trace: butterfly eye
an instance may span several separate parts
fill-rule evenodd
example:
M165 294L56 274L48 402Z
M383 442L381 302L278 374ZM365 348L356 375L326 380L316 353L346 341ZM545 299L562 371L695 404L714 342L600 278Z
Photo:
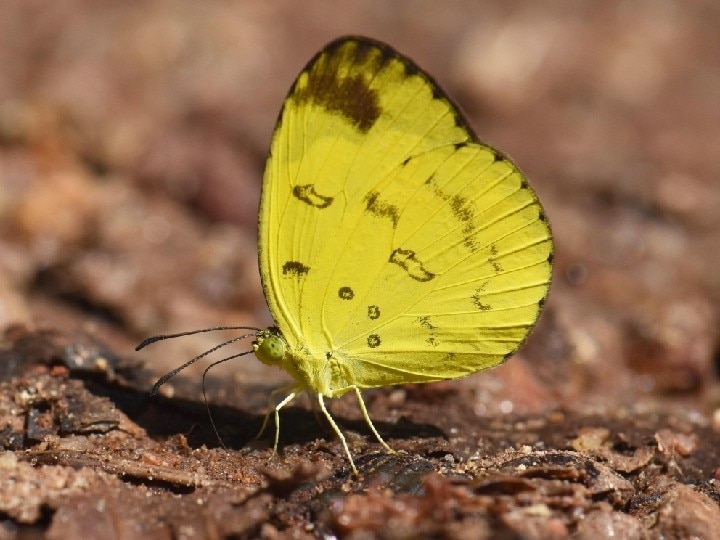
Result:
M264 336L259 334L257 340L253 346L257 358L263 363L267 365L276 366L281 363L285 355L285 345L282 339L276 335L268 335Z

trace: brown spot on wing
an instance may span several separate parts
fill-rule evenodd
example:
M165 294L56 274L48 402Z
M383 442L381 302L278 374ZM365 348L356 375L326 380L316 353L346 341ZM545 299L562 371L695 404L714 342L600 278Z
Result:
M492 306L488 304L483 303L481 300L482 297L478 294L477 293L472 295L472 297L473 303L478 310L483 311L487 311L492 310Z
M436 327L430 320L429 316L421 316L416 320L423 330L427 332L427 336L424 341L431 347L437 347L440 343L435 334Z
M456 194L452 195L448 194L437 182L433 174L424 182L432 191L435 196L448 203L454 218L462 224L463 243L468 250L472 252L477 251L478 247L475 238L477 231L475 211L472 201L465 197ZM458 142L456 149L466 145Z
M497 261L497 257L498 251L496 244L490 244L490 251L491 255L488 259L489 264L493 267L494 271L498 274L504 272L503 266Z
M325 208L331 205L334 199L335 198L328 196L324 196L318 193L317 192L313 184L307 184L303 185L297 185L292 189L293 196L304 203L317 208Z
M414 251L398 248L393 251L390 257L389 262L396 264L406 271L409 276L416 281L425 282L432 280L436 275L431 272L427 271L424 267L421 261L418 260Z
M481 311L487 311L492 309L492 306L483 302L483 294L488 283L488 281L484 281L479 287L477 287L474 293L471 297L472 302L477 309Z
M422 328L432 331L436 328L432 323L430 320L429 316L421 316L417 318L417 321Z
M477 244L474 237L477 231L475 220L475 211L471 202L465 197L456 195L451 198L450 205L453 214L456 219L463 223L463 243L471 252L475 252L478 248Z
M341 115L364 134L373 126L382 112L377 91L369 86L369 79L365 77L380 70L384 59L380 54L380 50L368 43L349 40L329 47L318 56L298 80L293 96L299 103L309 103L320 106L329 112Z
M351 287L345 286L344 286L339 288L338 293L339 298L345 300L352 300L355 296L354 292Z
M283 275L291 275L300 277L305 275L309 272L310 268L307 266L297 261L287 261L283 264L282 271Z
M396 229L400 214L399 209L397 206L379 200L379 192L373 191L367 194L365 198L366 206L367 211L379 217L389 218L393 225Z

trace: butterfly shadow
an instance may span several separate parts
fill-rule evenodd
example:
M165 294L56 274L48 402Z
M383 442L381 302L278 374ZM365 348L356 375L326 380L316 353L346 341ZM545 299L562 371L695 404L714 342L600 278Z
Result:
M275 386L235 383L228 387L223 380L208 380L208 404L197 392L196 381L179 379L175 384L175 391L172 397L161 394L153 396L145 389L109 386L101 381L84 381L93 393L108 398L153 438L166 438L182 434L191 447L205 446L209 448L224 447L232 450L272 446L275 433L274 416L270 416L261 439L255 440L265 417L269 395ZM334 440L336 435L323 415L310 399L303 397L298 403L294 402L280 410L280 426L279 449L290 444L305 444L319 439ZM414 422L405 416L401 416L395 423L373 419L373 423L381 436L392 445L392 439L431 438L446 438L446 434L435 425ZM343 411L354 406L350 401L334 408L332 399L328 404L332 415L343 433L353 433L375 443L374 436L362 417L346 417ZM217 395L233 395L238 405L224 405L213 403Z
M394 439L407 440L415 438L447 438L447 434L435 425L424 423L416 422L405 416L401 416L396 422L390 422L372 419L373 424L382 437L392 446L391 441ZM350 431L366 437L370 442L375 439L370 429L364 419L348 419L342 416L333 415L333 417L343 431ZM332 430L328 425L326 431L331 434Z
M238 450L249 447L272 447L275 432L274 417L270 415L265 431L259 439L255 440L265 417L264 413L250 412L242 406L219 405L211 403L206 405L202 400L174 397L157 396L152 398L141 418L135 418L152 437L167 437L180 433L184 434L190 446L195 447L204 445L210 448L223 446L229 449ZM278 450L288 445L309 443L320 438L334 440L336 435L322 414L306 403L287 405L280 412L280 432ZM415 422L402 415L397 422L373 420L373 424L384 439L391 443L392 439L433 438L446 438L446 434L435 425ZM373 434L363 418L351 418L330 412L344 434L355 433L371 442L375 442ZM248 388L236 387L235 392L241 402L246 401L255 402L267 396L269 390L248 385Z
M204 401L202 397L183 397L177 394L192 395L192 388L188 388L189 392L177 392L172 397L139 393L130 399L119 399L115 394L111 399L153 438L166 438L180 434L186 438L188 445L194 448L204 446L211 448L224 447L231 450L240 450L249 447L272 447L275 430L274 420L272 414L261 439L255 440L265 418L264 412L267 397L271 390L255 385L234 385L233 394L237 396L238 405L223 405ZM300 405L292 405L283 408L280 413L280 432L279 449L288 444L309 442L323 436L323 428L319 426L324 419L318 417L309 409ZM214 390L208 396L213 401Z

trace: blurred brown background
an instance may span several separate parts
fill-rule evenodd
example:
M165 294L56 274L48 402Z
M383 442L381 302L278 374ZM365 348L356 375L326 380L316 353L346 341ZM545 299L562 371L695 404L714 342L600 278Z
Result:
M323 44L342 34L363 34L387 41L426 69L463 108L479 137L514 157L540 195L552 223L557 244L555 281L545 316L520 359L463 384L488 385L488 392L477 392L476 412L536 410L558 406L589 409L645 403L675 406L678 400L707 413L717 406L720 274L720 7L715 1L627 0L530 0L297 2L161 0L126 2L7 0L0 3L0 324L92 332L112 344L116 353L132 355L131 345L148 335L223 324L270 324L256 271L256 213L266 150L283 97L302 66ZM166 344L144 356L158 374L216 343L219 338L205 335ZM264 371L253 359L217 371L244 378Z

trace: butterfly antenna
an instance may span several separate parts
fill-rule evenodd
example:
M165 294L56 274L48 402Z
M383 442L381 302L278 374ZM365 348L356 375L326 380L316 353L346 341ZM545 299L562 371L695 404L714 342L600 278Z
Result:
M216 361L207 366L204 371L202 377L202 392L208 415L210 422L221 446L225 449L227 448L222 439L217 428L212 415L207 397L205 381L206 381L206 376L210 369L217 365L236 358L249 354L254 351L247 351L229 356Z
M217 345L195 357L162 376L154 385L151 391L151 396L156 395L160 387L173 377L183 370L196 362L221 348L246 338L255 336L255 334L247 334L230 339ZM208 329L204 330L201 330L167 336L167 338L174 337L207 331L211 331L213 329ZM246 328L248 327L227 327L227 329L233 329ZM247 351L241 354L246 354L253 351ZM218 327L216 329L220 329L223 327ZM155 336L159 338L160 336Z
M252 330L256 332L260 332L260 328L245 326L218 326L216 327L212 327L177 333L174 334L160 335L153 336L146 339L136 346L135 351L138 351L155 342L170 339L202 333L225 330Z

